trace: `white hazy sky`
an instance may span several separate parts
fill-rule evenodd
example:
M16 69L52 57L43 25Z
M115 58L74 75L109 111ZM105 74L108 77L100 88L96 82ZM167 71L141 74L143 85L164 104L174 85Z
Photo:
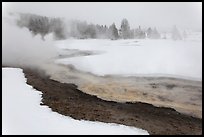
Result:
M127 18L129 22L131 28L137 28L140 24L143 28L146 27L156 27L160 30L170 29L173 25L177 25L179 27L183 29L197 29L202 30L202 3L200 2L152 2L107 2L75 2L77 3L71 2L64 3L59 1L59 3L55 2L48 3L42 2L32 2L24 3L20 2L18 3L3 3L3 12L8 11L25 12L30 13L34 13L42 15L60 17L64 17L70 19L77 19L91 23L103 25L109 25L115 22L116 26L119 27L122 19Z

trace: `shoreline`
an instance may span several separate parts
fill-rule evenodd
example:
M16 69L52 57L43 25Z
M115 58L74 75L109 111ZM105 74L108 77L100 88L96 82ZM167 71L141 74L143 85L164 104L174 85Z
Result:
M42 92L42 105L46 105L50 107L54 111L64 115L69 116L76 119L81 119L93 121L98 121L110 123L116 123L141 128L147 130L151 134L202 134L202 119L182 114L178 112L171 108L163 107L156 107L151 104L138 102L136 103L119 103L112 101L107 101L97 98L96 96L87 94L79 90L75 84L61 83L57 81L41 76L37 73L32 70L28 69L22 69L27 79L27 84L32 85L36 89Z

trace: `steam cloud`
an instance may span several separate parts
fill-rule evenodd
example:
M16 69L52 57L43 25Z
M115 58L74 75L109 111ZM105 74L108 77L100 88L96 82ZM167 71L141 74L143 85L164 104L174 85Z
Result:
M33 36L32 35L27 28L19 28L16 24L15 19L16 21L17 16L6 14L2 19L2 48L2 66L23 67L27 67L38 68L44 65L50 61L57 56L57 51L54 45L52 38L52 34L50 34L45 37L46 41L43 41L39 35Z

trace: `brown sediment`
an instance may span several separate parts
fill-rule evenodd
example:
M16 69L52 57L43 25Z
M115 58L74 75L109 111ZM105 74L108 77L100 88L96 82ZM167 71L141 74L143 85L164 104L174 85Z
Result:
M29 69L24 69L24 72L27 79L27 83L43 93L42 96L42 105L46 105L50 107L54 111L67 116L70 116L75 119L81 119L93 121L98 121L110 123L117 123L144 129L146 130L151 134L163 134L167 135L170 134L174 135L179 134L183 134L202 135L202 119L182 114L178 112L171 108L160 107L156 107L150 104L138 102L134 103L119 103L111 101L107 101L100 99L95 96L87 94L77 89L77 86L73 84L61 83L57 81L50 79L47 77L43 77L37 73ZM174 86L170 86L170 88L174 88Z
M76 69L73 65L65 65L59 64L55 66L54 71L49 71L49 69L46 69L47 74L54 80L58 81L62 83L73 83L77 85L79 90L90 95L94 95L104 100L124 103L127 102L142 102L154 105L160 107L168 107L173 108L180 113L184 113L191 116L202 118L202 82L193 80L177 78L169 77L146 77L113 75L98 76L88 72L84 72ZM48 67L52 68L53 66Z
M168 107L173 108L178 111L178 112L187 114L195 117L202 118L202 99L200 99L200 96L202 96L202 92L198 94L197 89L200 87L195 87L194 90L190 89L190 93L186 90L188 89L182 89L182 87L178 87L177 89L173 90L168 90L168 91L164 88L160 87L156 89L154 88L146 88L145 85L149 84L147 83L144 85L140 85L138 84L139 82L133 86L129 85L128 84L129 80L125 83L118 82L118 83L111 84L111 80L110 83L104 84L106 83L95 84L97 83L91 83L85 84L81 86L81 85L77 88L84 92L92 95L96 95L99 98L103 99L103 100L119 102L123 103L128 102L142 102L150 104L153 104L154 106L163 107ZM161 86L161 83L157 84Z

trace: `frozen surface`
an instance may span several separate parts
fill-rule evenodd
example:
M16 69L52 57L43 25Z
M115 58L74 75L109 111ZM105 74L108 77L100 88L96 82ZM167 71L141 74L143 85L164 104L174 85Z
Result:
M66 117L57 113L51 111L51 109L46 106L40 106L41 98L41 92L35 90L30 86L26 84L26 80L22 71L22 69L14 68L2 68L2 96L3 102L2 107L3 105L2 114L2 134L148 134L147 131L132 127L110 123L94 122L87 121L81 120L75 120L69 117Z
M93 73L101 76L109 74L130 75L143 75L166 76L180 77L184 78L198 80L202 80L202 43L201 34L197 34L188 37L187 39L179 41L174 41L170 39L151 40L149 39L119 40L113 41L115 40L77 40L71 39L63 41L56 42L56 46L61 50L70 49L74 49L96 51L100 51L102 54L87 56L82 56L70 58L65 58L57 60L58 63L67 64L72 64L78 69L84 71Z

